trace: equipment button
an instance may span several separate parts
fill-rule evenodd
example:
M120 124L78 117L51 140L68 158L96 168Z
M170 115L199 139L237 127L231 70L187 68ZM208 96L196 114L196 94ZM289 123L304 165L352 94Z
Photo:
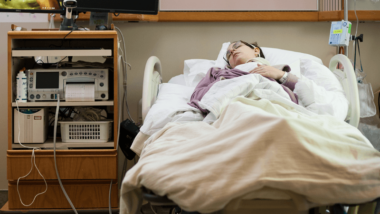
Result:
M46 97L46 95L44 93L42 97L44 100Z
M53 99L54 99L54 94L51 94L50 98Z
M62 74L62 76L67 76L67 72L65 71L63 71Z
M89 72L89 75L92 75L92 72Z
M105 98L107 96L105 94L101 94L101 98Z
M82 75L82 72L79 72L79 75Z
M33 77L30 77L30 81L33 81Z
M30 96L30 99L34 99L35 97L32 93Z
M100 78L104 78L104 76L102 75L100 75Z
M76 73L75 71L75 75L78 75L77 71Z
M102 88L104 85L104 83L101 82L100 85Z
M33 88L33 84L29 84L29 88Z
M70 76L73 76L73 73L70 73Z
M84 72L84 75L87 75L87 72Z
M38 93L36 96L36 99L40 99L41 97Z
M97 76L97 74L95 73L92 75Z

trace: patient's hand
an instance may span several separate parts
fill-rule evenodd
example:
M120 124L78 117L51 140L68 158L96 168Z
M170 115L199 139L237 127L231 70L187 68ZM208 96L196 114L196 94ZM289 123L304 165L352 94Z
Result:
M281 70L275 68L271 66L264 65L258 64L258 67L257 67L248 73L255 73L260 74L265 77L271 78L277 80L278 80L283 76L285 72Z

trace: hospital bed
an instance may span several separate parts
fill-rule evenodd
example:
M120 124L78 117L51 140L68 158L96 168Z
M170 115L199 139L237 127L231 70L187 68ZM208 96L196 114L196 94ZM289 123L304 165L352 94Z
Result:
M346 56L339 54L330 59L329 68L337 77L344 90L349 103L349 109L345 121L355 127L358 126L360 114L358 92L356 78L351 62ZM264 213L268 214L275 213L280 213L284 214L291 213L311 213L311 211L300 211L296 210L292 201L290 200L245 200L239 204L238 208L233 205L228 205L222 210L216 213ZM148 59L145 67L142 102L142 120L145 120L147 114L157 98L159 91L159 86L162 82L162 69L160 61L157 57L153 56ZM177 206L172 201L165 197L158 196L148 189L142 188L143 196L145 200L150 202L151 205L156 206L167 206L172 207L171 213L178 213L179 209L173 209Z

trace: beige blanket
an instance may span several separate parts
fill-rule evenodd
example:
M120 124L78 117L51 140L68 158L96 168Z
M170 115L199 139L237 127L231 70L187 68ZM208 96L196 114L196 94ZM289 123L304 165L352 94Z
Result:
M141 202L140 186L144 186L159 195L166 195L186 211L212 212L223 209L228 203L242 199L265 198L292 198L299 209L304 210L312 206L339 203L362 203L380 197L380 153L368 145L368 140L355 128L330 116L308 116L286 107L266 100L255 100L239 97L229 104L217 121L212 125L202 122L192 122L181 124L171 123L147 140L139 161L125 176L122 185L120 213L136 213Z

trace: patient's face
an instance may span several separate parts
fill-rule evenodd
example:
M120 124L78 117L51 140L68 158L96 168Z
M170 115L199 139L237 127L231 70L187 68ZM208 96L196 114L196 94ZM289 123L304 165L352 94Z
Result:
M238 65L246 63L248 60L254 58L260 53L259 48L252 49L252 48L239 41L240 42L231 43L227 50L227 52L226 57L229 62L230 66L233 68L237 66Z

